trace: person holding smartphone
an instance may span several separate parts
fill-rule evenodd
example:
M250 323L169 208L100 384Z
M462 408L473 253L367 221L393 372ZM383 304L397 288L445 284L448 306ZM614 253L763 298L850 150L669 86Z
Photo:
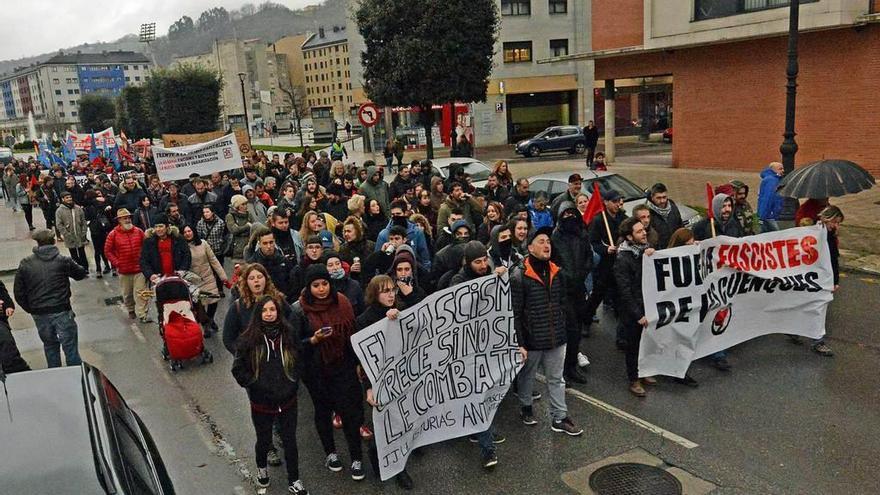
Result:
M305 274L305 288L293 308L292 323L303 345L304 382L314 403L315 425L326 456L325 465L330 471L339 472L344 468L335 447L332 420L334 410L341 418L351 460L351 478L357 481L365 479L360 431L364 418L362 391L356 370L358 362L350 343L350 337L356 330L355 314L351 303L345 295L337 292L331 282L331 275L324 264L313 264L308 267Z

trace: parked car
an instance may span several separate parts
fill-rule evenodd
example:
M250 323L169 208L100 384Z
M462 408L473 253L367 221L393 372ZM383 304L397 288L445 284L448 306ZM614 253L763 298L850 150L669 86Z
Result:
M454 163L463 165L465 173L467 173L471 179L471 184L476 188L481 190L485 188L488 177L491 173L492 169L482 162L473 158L461 157L456 158L442 158L432 159L432 166L437 168L444 180L448 178L450 166ZM386 173L384 179L389 183L393 181L396 175L393 173Z
M621 175L614 172L604 171L588 171L578 170L576 171L546 173L529 178L531 193L542 191L547 193L551 200L568 189L568 177L575 172L580 173L583 177L582 192L588 196L592 196L593 182L599 182L600 190L606 190L613 189L620 193L624 200L624 209L627 215L632 215L632 210L636 205L645 203L647 199L647 189L641 187L632 182ZM683 204L677 203L685 227L692 228L701 218L697 211Z
M14 158L14 154L12 149L5 147L0 147L0 165L4 166L12 162Z
M136 413L128 407L118 391L102 372L92 366L85 364L78 367L65 367L11 374L6 379L11 419L4 410L0 416L0 477L3 493L149 494L161 495L174 494L174 489L155 444L146 427Z
M665 129L662 135L662 140L667 143L672 143L673 137L673 129L674 128L670 127L666 129Z
M577 126L554 126L546 129L534 137L518 142L515 149L518 154L530 157L536 157L545 152L556 152L563 151L571 154L575 153L582 154L586 151L586 141L581 128Z

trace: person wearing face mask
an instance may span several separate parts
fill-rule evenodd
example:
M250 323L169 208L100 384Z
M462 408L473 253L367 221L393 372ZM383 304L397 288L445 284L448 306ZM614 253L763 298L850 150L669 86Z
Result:
M269 454L273 449L273 425L277 423L282 441L287 473L288 491L293 494L308 495L299 474L296 432L297 424L297 393L302 370L300 343L291 325L280 313L281 302L269 296L261 296L255 303L254 313L260 314L258 318L252 318L247 330L239 338L232 369L232 373L238 384L246 389L251 408L251 416L257 439L255 449L257 471L256 484L263 489L269 486Z
M363 291L359 283L351 278L346 272L340 254L334 251L325 251L322 257L323 262L327 268L331 279L331 284L337 292L345 295L349 300L356 314L360 314L364 308L364 298Z
M516 225L509 223L494 227L491 233L488 254L493 267L498 267L502 266L510 269L522 260L523 256L513 249L513 231Z
M147 300L139 295L146 289L146 280L141 270L140 261L142 246L145 236L144 232L133 225L130 212L124 208L119 208L116 215L118 224L108 235L105 243L104 250L106 257L118 272L120 280L120 290L130 319L138 318L142 321L147 320Z
M330 274L325 265L315 264L307 268L305 288L294 305L291 322L303 345L304 382L314 405L314 422L326 456L325 467L333 472L342 472L343 464L337 452L333 433L332 416L333 411L340 415L351 461L350 474L353 480L359 481L365 478L360 430L364 420L362 391L357 372L358 361L351 346L350 338L356 330L355 314L351 303L345 295L335 291Z
M558 223L551 236L554 262L562 268L562 278L569 304L565 306L567 340L564 377L568 381L581 384L586 383L586 378L580 369L590 363L580 351L581 322L585 321L582 313L586 300L585 280L592 269L593 261L593 253L586 227L574 203L566 200L559 205Z
M463 255L464 247L473 237L473 228L464 220L458 220L452 226L453 242L439 251L435 257L431 272L432 280L437 281L437 289L447 288L450 280L460 269Z
M388 273L392 278L398 291L398 297L401 303L408 307L412 306L422 301L427 295L426 290L420 285L420 281L423 281L428 277L415 262L415 257L411 247L405 244L403 244L396 249L394 258Z

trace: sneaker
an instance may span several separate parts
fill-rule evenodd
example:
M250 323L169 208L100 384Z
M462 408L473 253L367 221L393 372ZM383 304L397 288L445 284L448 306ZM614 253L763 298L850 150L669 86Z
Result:
M136 315L134 311L129 311L128 313L128 317L133 320L134 319L136 318Z
M359 428L359 432L362 439L367 440L371 439L374 435L372 431L368 426L364 425Z
M648 376L650 377L645 377L641 378L642 383L645 384L649 385L653 385L657 384L657 379L652 376Z
M103 269L103 273L106 274L110 273L111 272L111 268L110 267L106 267Z
M691 387L696 387L699 385L698 382L689 375L686 374L684 378L675 378L676 383L682 384Z
M97 271L96 274L96 278L98 279L102 279L103 277L101 271Z
M328 454L325 461L325 465L330 471L335 472L339 472L344 468L339 458L337 453L333 452L333 453Z
M536 401L541 399L543 395L539 392L535 390L533 390L532 395L532 401ZM519 398L519 394L518 392L514 392L514 396L518 398Z
M269 466L279 466L282 464L282 460L277 450L278 449L274 449L269 450L267 457Z
M629 390L630 392L637 397L645 397L646 393L642 385L641 380L636 380L631 383Z
M492 440L494 444L500 444L505 442L506 438L502 435L497 433L493 433ZM478 443L479 441L477 435L469 435L468 439L472 443Z
M341 429L343 426L342 420L340 415L338 414L334 414L332 421L333 427L336 429Z
M118 277L118 272L115 268L113 269L112 270L112 276L114 277Z
M577 356L577 361L578 367L582 368L586 367L590 365L590 363L587 357L587 356L582 353L579 352Z
M732 368L730 364L726 358L721 358L719 359L713 359L711 362L712 366L721 371L728 371Z
M262 468L257 468L257 476L255 481L258 487L264 488L268 487L270 483L269 472L267 467Z
M566 417L559 421L554 420L551 424L551 430L555 432L564 433L570 436L578 436L583 433L583 429L577 427L569 417Z
M308 492L301 480L297 480L289 485L288 488L288 492L297 495L308 495Z
M351 463L351 476L353 480L357 481L364 480L365 476L364 470L362 465L362 461L356 460Z
M834 355L833 350L828 346L824 343L820 343L814 345L811 347L813 351L823 356L830 357Z
M496 454L493 450L487 454L483 456L483 467L486 469L490 469L498 464L498 459Z
M139 322L144 324L151 323L152 321L152 319L148 316L143 316L139 318Z
M520 414L522 422L526 425L532 426L538 424L534 416L533 411L531 406L521 407L521 412Z
M587 380L579 368L572 368L574 369L567 370L564 374L564 379L568 382L582 384L586 384Z

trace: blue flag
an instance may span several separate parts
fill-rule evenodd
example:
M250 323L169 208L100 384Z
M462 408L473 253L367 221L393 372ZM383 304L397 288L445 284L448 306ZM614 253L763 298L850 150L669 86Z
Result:
M115 145L110 155L113 161L115 170L118 171L121 169L121 164L118 144Z
M46 143L39 142L37 149L37 160L46 168L51 168L52 163L50 157L49 159L49 154L46 148Z
M69 136L66 143L62 146L64 159L68 163L76 161L77 157L73 137Z
M106 140L102 138L103 144L103 153L105 160L109 160L110 158L110 152L109 152Z
M94 133L92 130L91 135L91 146L89 152L89 161L92 162L100 156L99 152L97 148L97 144Z

